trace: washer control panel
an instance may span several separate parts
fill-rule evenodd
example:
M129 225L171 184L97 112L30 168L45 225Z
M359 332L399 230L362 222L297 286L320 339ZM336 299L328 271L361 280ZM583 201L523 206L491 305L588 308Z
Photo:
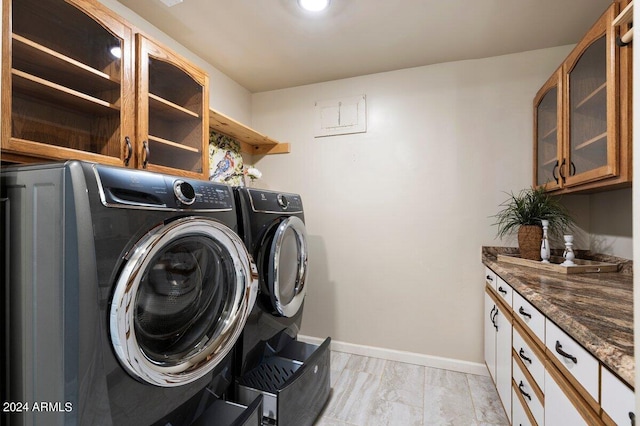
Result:
M159 209L212 211L231 210L234 206L232 188L226 185L193 179L182 178L137 170L130 170L111 166L95 165L94 169L98 183L101 200L105 206Z

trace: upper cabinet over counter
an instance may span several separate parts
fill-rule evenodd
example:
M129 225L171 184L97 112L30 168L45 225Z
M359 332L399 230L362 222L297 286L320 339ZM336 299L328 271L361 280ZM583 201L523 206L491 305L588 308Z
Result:
M534 100L534 186L544 185L548 190L566 193L593 190L602 190L631 184L631 89L632 85L631 66L632 46L619 47L616 43L616 36L627 33L627 29L612 25L621 3L613 3L593 26L539 91Z
M241 148L244 153L256 155L279 154L290 152L290 143L280 143L268 137L263 135L252 129L214 110L210 110L209 115L209 125L212 130L230 137L234 139L240 143Z

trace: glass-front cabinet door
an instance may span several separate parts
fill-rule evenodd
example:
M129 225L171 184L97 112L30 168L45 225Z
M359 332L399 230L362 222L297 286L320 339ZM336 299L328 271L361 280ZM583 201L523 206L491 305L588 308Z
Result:
M559 168L562 156L562 99L560 95L562 91L562 84L561 69L558 69L539 91L534 99L534 179L536 187L544 185L547 190L557 189L561 187Z
M569 56L565 64L565 106L567 113L565 124L566 139L564 155L560 164L559 172L565 186L572 186L618 175L618 159L619 135L617 126L618 108L617 96L618 90L618 80L616 74L616 64L618 60L618 48L616 47L611 23L615 15L615 2L592 28Z
M3 153L36 158L62 159L73 158L122 165L131 159L131 151L125 141L134 137L133 61L132 29L117 17L98 4L81 0L14 0L3 2L3 16L11 25L3 25L3 51L12 53L3 55L3 79L2 108L3 112L2 141Z
M138 34L136 38L137 51L138 107L138 167L157 171L203 178L208 178L208 137L208 78L205 72L199 69L168 49Z

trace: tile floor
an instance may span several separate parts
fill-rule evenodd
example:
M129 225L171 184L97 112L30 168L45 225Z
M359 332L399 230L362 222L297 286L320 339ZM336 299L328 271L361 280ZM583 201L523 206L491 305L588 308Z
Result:
M331 378L332 394L315 426L430 426L435 425L472 426L509 425L491 379L487 376L480 376L355 355L332 351L331 356Z

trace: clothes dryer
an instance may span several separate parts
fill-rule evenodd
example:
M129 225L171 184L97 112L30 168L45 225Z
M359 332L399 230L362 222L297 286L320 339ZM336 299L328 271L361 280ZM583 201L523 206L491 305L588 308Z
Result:
M301 324L305 297L308 284L308 247L302 200L299 194L286 193L248 188L235 188L238 207L240 234L257 265L259 280L259 291L255 306L248 319L237 349L237 398L246 403L261 393L264 397L264 415L269 423L300 426L312 424L326 402L330 391L329 376L329 353L330 337L318 346L297 341Z
M2 168L0 197L8 199L10 234L8 338L9 353L8 400L26 404L11 413L10 424L137 425L189 425L212 407L232 381L232 352L254 304L257 291L257 270L238 234L234 196L229 186L185 178L74 161L54 164Z

